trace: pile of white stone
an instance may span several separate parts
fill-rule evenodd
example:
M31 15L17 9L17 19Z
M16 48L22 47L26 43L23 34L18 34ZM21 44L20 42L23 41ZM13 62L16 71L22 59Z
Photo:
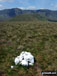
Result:
M21 54L15 58L14 63L15 61L15 65L19 64L23 66L30 66L28 65L32 66L34 63L34 57L30 52L26 52L25 51L21 52Z

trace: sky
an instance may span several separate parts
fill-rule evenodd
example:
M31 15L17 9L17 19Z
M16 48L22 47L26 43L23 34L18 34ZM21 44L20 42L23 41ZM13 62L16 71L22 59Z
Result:
M4 9L15 8L28 9L35 10L40 9L44 9L57 10L57 0L0 0L0 10Z

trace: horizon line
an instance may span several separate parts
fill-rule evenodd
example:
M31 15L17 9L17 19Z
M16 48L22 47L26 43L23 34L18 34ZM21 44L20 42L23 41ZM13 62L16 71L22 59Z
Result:
M16 8L14 7L12 8L8 8L0 9L0 11L11 9L15 9L26 10L48 10L53 11L57 11L57 10L53 9L55 10L51 9L42 8L36 9L30 9L24 8L24 9L17 7Z

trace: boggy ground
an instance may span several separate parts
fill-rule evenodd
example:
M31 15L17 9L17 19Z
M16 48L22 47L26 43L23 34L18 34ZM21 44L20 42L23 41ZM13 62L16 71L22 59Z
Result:
M50 22L46 22L40 21L38 22L0 22L0 76L41 76L41 71L57 71L57 23ZM27 67L23 67L18 65L13 68L15 69L11 69L10 66L13 65L14 65L14 58L22 52L23 51L27 51L31 52L34 56L36 60L36 61L33 67L31 67L28 69Z

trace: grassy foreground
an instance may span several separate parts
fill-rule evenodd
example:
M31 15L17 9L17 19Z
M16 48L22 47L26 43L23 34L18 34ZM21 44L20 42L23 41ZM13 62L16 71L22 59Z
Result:
M38 21L40 22L2 22L4 23L0 22L0 76L40 76L39 73L39 72L44 71L57 71L57 23L44 22ZM10 66L13 65L14 65L14 58L22 52L23 50L26 51L27 51L31 52L34 56L36 60L36 62L34 66L29 68L28 70L26 67L19 66L19 65L14 67L14 69L11 69Z

